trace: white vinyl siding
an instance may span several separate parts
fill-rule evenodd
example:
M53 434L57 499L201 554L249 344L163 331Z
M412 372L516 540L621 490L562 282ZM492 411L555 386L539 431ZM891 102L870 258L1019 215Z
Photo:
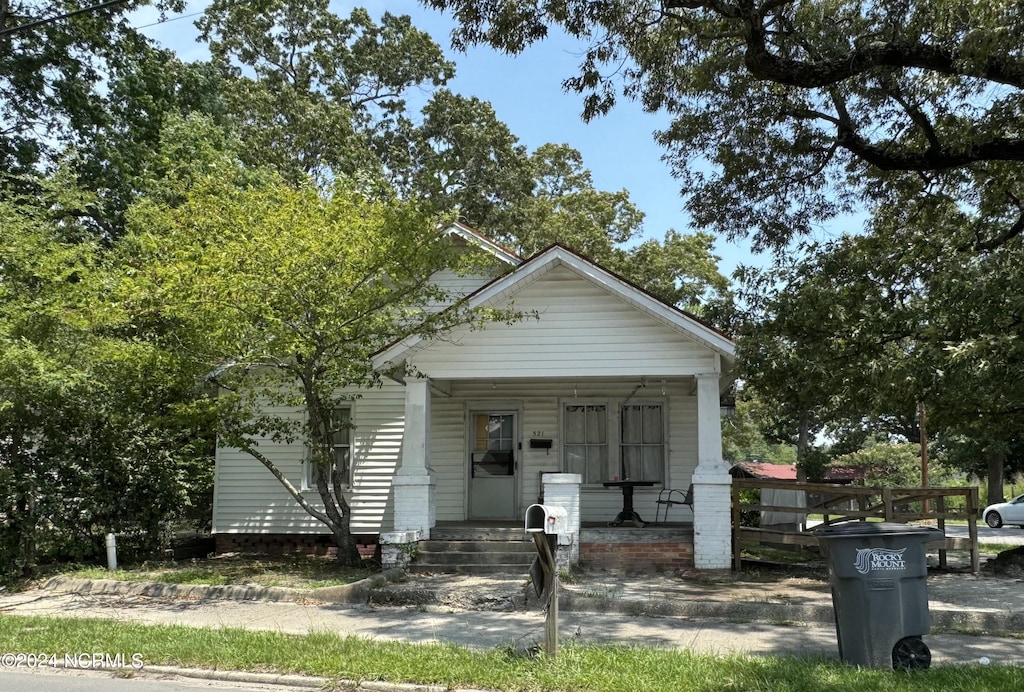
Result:
M435 396L431 404L431 432L430 462L436 482L435 488L436 520L441 521L462 521L466 515L467 450L464 401Z
M459 329L448 338L427 345L411 356L411 362L422 372L439 379L462 379L500 377L568 377L675 376L705 372L715 367L715 354L677 330L664 324L565 267L556 267L515 295L513 307L527 316L510 324L492 323L479 330Z
M351 456L353 465L351 503L353 534L376 533L391 523L391 479L398 464L404 425L404 386L386 381L381 388L363 392L352 404L353 422ZM269 471L258 461L242 451L231 448L218 448L216 455L213 527L214 533L328 533L327 528L303 510ZM296 487L302 487L307 472L306 451L304 445L276 443L268 439L259 441L259 450L272 459ZM315 489L308 489L302 493L316 508L322 508L322 503ZM302 414L297 411L290 411L296 418Z
M636 387L636 380L482 381L453 383L450 396L433 396L430 457L435 480L436 520L459 521L466 519L468 460L467 413L494 404L495 410L513 407L521 412L522 450L519 454L519 514L524 515L526 508L541 498L541 473L563 471L561 408L569 400L624 401ZM392 527L391 478L399 463L404 423L404 386L386 381L380 389L367 391L353 403L354 492L351 497L354 533L375 533ZM326 533L326 528L303 511L260 463L240 451L222 448L217 451L214 527L216 533ZM668 421L668 475L666 486L686 489L697 462L696 399L691 378L675 378L649 383L646 391L664 402ZM621 508L621 493L596 486L585 488L581 506L583 521L611 521ZM294 483L303 478L305 449L300 445L279 444L262 440L259 448L276 460ZM633 504L644 519L653 518L658 488L637 488ZM552 439L552 449L531 449L530 438ZM685 508L677 508L673 518L686 521Z

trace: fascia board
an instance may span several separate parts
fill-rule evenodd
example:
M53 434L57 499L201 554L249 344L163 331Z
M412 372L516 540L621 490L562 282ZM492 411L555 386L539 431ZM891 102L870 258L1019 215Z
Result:
M467 242L482 249L498 259L514 267L521 265L524 261L518 255L498 245L473 229L458 222L456 222L446 228L446 232L461 237Z

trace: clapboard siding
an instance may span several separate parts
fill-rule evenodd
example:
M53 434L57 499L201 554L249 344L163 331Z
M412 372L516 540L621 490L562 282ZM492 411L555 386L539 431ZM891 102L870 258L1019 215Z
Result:
M355 401L354 460L354 480L352 502L352 532L357 533L376 533L391 526L393 506L391 491L391 479L400 462L401 448L404 431L405 387L385 380L381 388L368 391Z
M435 489L436 521L457 521L466 518L466 474L468 463L466 456L465 410L464 401L435 396L431 404L431 430L430 463L434 473L436 484Z
M410 359L423 372L437 378L466 379L479 377L650 376L687 375L714 369L716 359L710 350L566 268L558 266L515 294L513 306L529 316L510 325L495 322L479 330L459 329L450 338L427 344Z
M453 382L451 396L434 396L431 405L431 464L436 480L435 495L437 521L466 520L468 466L466 421L469 410L519 410L522 448L519 471L519 515L541 497L541 473L562 471L560 404L573 398L607 400L614 405L632 395L638 400L664 400L669 418L669 467L667 485L685 490L696 466L696 397L690 394L694 384L689 377L647 382L647 386L636 391L638 379L610 381L578 380ZM404 386L387 382L380 389L368 391L354 402L355 491L352 497L353 533L375 533L392 527L392 477L399 464L404 423ZM220 448L217 453L214 528L215 533L326 533L326 528L303 511L264 467L240 450ZM607 521L615 517L622 504L621 491L592 486L584 488L581 508L583 521ZM301 445L275 444L265 440L260 446L297 485L301 483L305 450ZM645 520L654 520L658 489L636 489L633 505ZM552 450L530 449L530 437L552 438ZM692 519L687 507L673 507L671 519L684 522Z
M474 292L485 284L491 281L495 277L482 274L471 274L461 275L449 269L436 272L431 278L431 282L443 290L452 298L464 297Z
M352 498L352 532L357 533L375 533L390 525L392 509L391 478L399 462L404 424L404 386L387 382L380 388L363 392L352 404L355 429L353 433L354 484ZM213 532L218 533L328 533L327 528L304 511L265 467L247 454L234 448L218 448L216 457ZM304 472L305 448L301 445L275 443L269 440L260 440L259 449L274 462L295 486L301 488ZM318 510L323 507L315 490L303 493ZM297 411L277 409L276 413L300 415Z

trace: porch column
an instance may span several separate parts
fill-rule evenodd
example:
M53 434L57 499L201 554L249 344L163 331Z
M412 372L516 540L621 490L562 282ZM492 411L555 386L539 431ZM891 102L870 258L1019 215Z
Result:
M411 379L406 382L405 423L400 466L393 479L394 497L394 532L419 532L418 540L429 539L431 529L435 524L435 508L434 501L435 479L429 464L430 434L430 400L429 379Z
M698 463L692 478L694 490L694 562L697 569L729 569L731 560L731 477L728 472L728 466L722 458L721 420L719 392L719 372L696 375L697 389L697 431Z

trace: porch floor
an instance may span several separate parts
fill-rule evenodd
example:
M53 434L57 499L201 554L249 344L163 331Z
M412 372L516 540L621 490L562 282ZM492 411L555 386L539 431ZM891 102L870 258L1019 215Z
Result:
M524 528L524 521L508 520L466 520L462 521L438 521L435 525L439 528L475 528L479 529L490 528ZM658 523L648 522L643 530L652 530L693 531L693 522L662 522ZM599 528L611 530L636 530L640 528L629 524L623 524L619 526L610 526L605 522L581 522L581 529L592 529Z

